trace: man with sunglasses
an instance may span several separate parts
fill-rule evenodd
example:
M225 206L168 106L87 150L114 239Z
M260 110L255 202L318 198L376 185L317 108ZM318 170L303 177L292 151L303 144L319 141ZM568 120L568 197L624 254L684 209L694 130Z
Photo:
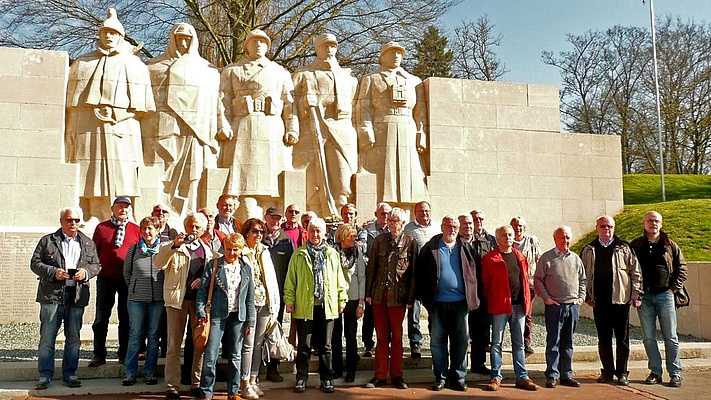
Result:
M64 384L71 388L81 387L81 382L76 375L78 365L80 345L80 334L84 309L89 304L89 281L100 273L101 267L94 242L79 230L79 224L82 220L82 210L78 208L66 208L60 211L60 229L41 238L34 251L30 264L32 272L37 275L39 281L36 300L40 305L40 339L38 353L38 368L40 375L39 381L35 386L35 390L43 390L48 388L54 375L55 342L59 329L63 321L66 341L63 354L62 373Z
M297 204L291 204L286 208L285 217L285 221L280 225L285 234L289 236L295 248L298 248L305 244L307 239L307 233L305 228L300 223L301 211Z
M630 352L629 343L629 321L630 303L637 309L641 304L641 268L633 250L615 234L615 221L611 216L603 215L596 219L597 238L582 249L581 258L586 269L587 283L586 303L592 308L598 335L598 350L602 365L601 374L598 379L598 383L612 383L616 377L620 386L629 386L627 366ZM613 357L613 332L616 339L616 363Z

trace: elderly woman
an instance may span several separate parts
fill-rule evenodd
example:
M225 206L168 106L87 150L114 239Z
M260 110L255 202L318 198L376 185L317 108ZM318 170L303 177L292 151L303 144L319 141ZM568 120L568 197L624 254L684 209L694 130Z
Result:
M241 351L244 338L252 335L255 324L254 289L254 282L249 261L242 253L245 243L244 238L239 233L231 233L224 240L225 256L213 260L207 265L198 292L196 304L198 319L198 326L202 326L208 321L205 308L206 303L211 302L210 334L206 346L200 384L200 397L209 399L213 397L213 390L217 362L220 355L219 348L224 334L227 348L225 352L228 359L228 399L236 399L240 388ZM213 274L215 274L215 281L213 289L212 298L208 299L209 289ZM245 398L244 387L242 397Z
M206 264L213 258L213 254L209 247L200 239L207 224L205 216L200 213L190 213L185 217L184 222L185 233L181 233L172 241L161 245L153 260L157 268L163 270L165 275L163 294L167 315L168 335L168 346L165 366L166 400L179 399L180 371L180 352L187 319L192 329L197 322L196 307L197 293ZM195 397L199 396L200 373L202 368L203 358L203 353L196 349L194 353L191 372L191 394Z
M138 361L141 344L147 339L147 343L143 370L145 383L151 385L157 384L157 380L153 374L158 358L158 342L161 317L164 311L163 290L164 272L155 268L153 259L158 250L160 242L159 222L156 217L145 217L140 222L140 229L142 237L139 242L129 248L124 264L123 273L128 289L128 309L130 325L130 332L127 352L125 376L122 382L123 386L130 386L136 383L136 376L138 372Z
M524 218L520 216L516 216L511 219L510 224L514 231L514 238L513 247L521 252L527 260L529 267L529 289L531 297L531 304L535 297L533 285L536 266L542 254L538 240L535 236L525 234L527 224ZM526 314L525 320L524 337L524 349L526 354L533 354L534 350L531 346L531 336L533 328L532 308Z
M346 345L346 371L345 382L354 382L359 357L357 353L358 349L357 340L357 322L364 314L365 300L365 286L366 280L363 247L357 245L357 228L351 224L341 224L336 231L334 248L339 252L344 275L349 285L347 302L343 313L335 321L332 339L333 355L333 367L336 376L340 376L339 372L343 372L342 343L342 334L345 333Z
M262 359L262 348L266 327L271 318L276 320L281 304L280 292L274 267L269 250L261 242L265 234L266 227L263 221L252 217L242 224L242 234L246 240L246 246L243 250L243 256L247 258L252 266L252 275L254 283L254 304L256 311L256 320L254 334L245 336L242 352L242 388L241 394L243 398L256 399L264 395L256 382Z
M310 221L308 229L308 242L294 253L290 261L284 288L284 301L287 313L291 313L297 327L298 341L296 364L296 383L294 391L300 393L305 392L312 346L319 346L319 374L321 382L320 387L323 392L331 394L334 390L332 379L332 352L331 343L334 321L346 306L348 286L342 270L340 257L337 251L325 243L326 222L319 218L315 218Z

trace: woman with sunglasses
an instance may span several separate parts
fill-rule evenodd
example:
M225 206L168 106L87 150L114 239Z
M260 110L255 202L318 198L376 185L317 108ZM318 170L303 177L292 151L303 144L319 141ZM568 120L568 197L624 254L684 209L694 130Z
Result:
M256 313L256 320L255 327L251 335L245 335L242 353L242 382L241 397L249 399L256 399L264 394L256 382L261 363L262 348L266 327L271 318L276 320L281 304L279 287L271 255L267 247L261 243L267 230L264 222L256 218L250 218L242 224L242 234L247 242L242 254L248 258L252 266L252 271L255 288L254 295L254 301Z

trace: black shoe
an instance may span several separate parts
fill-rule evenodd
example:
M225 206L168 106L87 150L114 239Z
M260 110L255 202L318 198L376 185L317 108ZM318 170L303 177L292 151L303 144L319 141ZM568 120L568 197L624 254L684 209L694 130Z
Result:
M166 394L165 399L168 400L180 400L180 395L176 387L171 387L166 390Z
M446 386L446 382L441 380L438 380L432 385L431 390L436 391L442 391Z
M125 358L119 358L118 360L119 364L124 365L125 365Z
M669 382L669 387L680 387L682 384L682 379L679 375L676 375L672 376Z
M383 379L379 379L375 377L363 386L366 388L374 388L383 386L387 384L387 380Z
M306 381L302 379L303 380L298 380L294 388L294 392L297 393L303 393L306 389Z
M467 391L468 387L464 380L460 380L462 381L454 381L449 384L449 387L451 390L465 392L463 391Z
M486 365L481 365L481 366L474 368L471 369L471 372L476 374L489 376L491 373L490 369L485 366Z
M322 392L327 393L333 393L335 389L332 380L328 379L321 381L320 388Z
M554 388L557 386L557 382L556 378L547 378L546 381L546 387L549 388Z
M529 345L526 345L524 349L525 354L534 354L535 352L533 348Z
M629 386L628 374L623 374L618 377L618 382L617 382L619 386Z
M135 376L131 375L127 375L123 378L122 382L122 386L132 386L136 383L136 379Z
M611 383L614 381L614 377L603 374L602 374L597 378L597 382L603 384Z
M658 384L662 383L662 377L656 374L652 373L650 373L646 378L644 383L647 384Z
M368 358L373 357L373 355L372 348L366 348L363 354L363 357L367 357Z
M419 345L412 345L411 348L411 358L416 359L420 359L421 357L421 346Z
M191 397L199 399L202 398L199 388L191 388L190 391L190 395Z
M63 381L64 386L71 388L77 388L81 387L82 383L81 382L78 378L77 376L71 376L67 378Z
M101 366L106 364L106 360L105 358L97 357L96 356L92 358L88 365L88 367L93 368Z
M143 380L144 383L148 385L156 385L158 382L157 378L152 374L145 374Z
M408 387L404 380L402 376L400 376L392 379L392 384L395 388L400 389L407 389Z
M580 387L581 383L576 380L572 378L561 378L560 381L560 385L564 386L573 387Z
M192 381L191 377L188 375L181 375L181 377L180 381L181 385L185 385L186 386L191 385Z
M48 389L51 385L51 379L45 377L41 377L34 387L35 390L44 390Z
M278 371L274 369L270 370L268 370L265 377L268 381L274 382L276 383L283 382L284 378L280 375Z
M343 371L333 371L331 379L339 379L343 377Z
M347 383L351 383L355 381L355 372L347 372L344 380Z

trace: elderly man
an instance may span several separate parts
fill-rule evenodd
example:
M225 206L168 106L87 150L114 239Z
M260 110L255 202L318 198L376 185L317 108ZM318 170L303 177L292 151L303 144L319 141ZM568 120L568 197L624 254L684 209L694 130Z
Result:
M203 214L207 219L207 225L201 238L210 248L213 254L224 254L224 250L223 245L226 234L215 228L215 213L209 208L206 207L199 210L199 213Z
M197 294L205 266L213 257L213 253L207 245L200 239L207 224L207 220L202 213L190 213L185 217L184 222L185 233L181 233L172 241L161 245L159 251L154 257L154 263L156 267L165 271L164 280L164 298L167 315L168 337L168 347L165 366L166 400L179 399L180 373L180 351L187 319L192 330L197 324L196 305ZM198 398L199 392L200 375L203 359L203 352L195 349L191 373L191 394Z
M110 200L116 196L136 197L140 195L137 170L143 164L140 122L136 119L144 113L155 110L149 75L145 64L135 55L133 46L124 41L125 30L112 7L99 30L99 40L94 50L77 58L70 66L67 91L66 142L66 161L79 164L80 187L79 192L82 207L91 218L106 219Z
M414 205L413 212L414 210L415 220L410 222L404 227L404 231L407 235L412 237L415 243L417 252L434 236L442 232L439 226L432 223L431 216L431 205L426 201L420 201ZM408 309L407 313L408 323L408 336L410 344L411 353L411 357L417 359L421 358L421 348L422 334L420 328L420 321L421 305L419 300L415 300L412 308Z
M553 237L555 244L554 248L542 254L538 263L534 279L534 287L536 294L545 302L546 340L546 388L555 388L559 382L562 386L579 387L580 383L573 378L572 364L573 356L573 338L580 312L580 306L586 297L586 277L585 268L580 258L574 253L570 251L572 233L570 228L566 226L560 226L554 232Z
M364 228L357 226L357 218L358 212L355 205L351 203L347 203L340 208L341 219L343 224L349 224L355 226L357 231L356 245L364 249L366 249L368 237L366 230ZM333 245L336 243L335 238L335 229L332 229L329 233L327 240L329 245Z
M658 319L664 340L667 371L670 377L669 387L680 387L682 383L681 373L682 369L680 357L674 294L682 288L687 276L687 269L685 260L679 246L662 231L662 217L657 211L648 211L643 218L644 235L632 241L631 246L635 252L641 266L644 295L638 314L643 333L643 342L648 359L648 365L650 372L645 381L648 385L662 383L662 360L656 339L656 322Z
M173 208L182 216L197 209L198 185L205 169L216 167L217 142L214 137L225 122L218 114L220 76L216 67L200 56L198 35L192 25L185 23L178 23L170 31L168 48L164 53L146 62L150 74L157 111L144 122L146 163L150 163L157 155L163 162L166 168L163 178L165 191Z
M307 233L305 228L300 223L301 211L298 205L294 204L290 204L286 209L285 214L285 220L281 225L282 230L292 241L294 248L301 247L307 241Z
M316 60L311 64L298 69L293 73L295 105L298 111L301 137L293 152L293 165L295 169L306 170L307 200L307 208L321 215L337 214L339 207L347 203L352 192L350 186L351 178L358 168L357 135L352 122L352 103L355 98L358 82L349 69L341 68L336 58L338 43L334 34L322 34L315 38Z
M458 238L459 223L456 217L449 215L443 218L441 228L443 233L436 235L423 247L418 256L415 271L415 284L416 296L428 310L431 324L431 346L435 379L432 390L440 391L446 386L455 391L466 391L467 357L467 350L469 339L467 324L468 312L478 307L476 266L470 252L466 250Z
M295 112L292 106L294 100L292 96L293 86L290 74L281 66L265 57L271 46L271 39L261 30L255 29L246 36L244 43L245 59L228 65L222 71L220 90L226 117L231 123L223 127L221 134L222 146L219 166L230 168L224 191L237 196L257 198L279 197L278 177L285 167L285 146L292 146L298 142L298 125Z
M501 384L502 348L503 336L506 325L509 324L512 345L513 361L516 380L515 386L520 389L535 391L538 387L529 377L526 369L523 336L526 311L531 308L530 293L527 289L528 281L528 264L525 256L513 247L514 232L511 226L505 225L496 228L496 239L498 247L486 254L482 259L482 278L481 283L484 288L483 294L487 301L488 312L491 316L492 332L492 341L490 354L491 362L491 378L486 390L493 391L499 390Z
M30 268L39 279L36 300L40 305L40 339L38 349L38 367L40 378L34 389L43 390L49 387L54 376L55 364L55 342L60 327L64 322L64 333L66 340L63 354L62 373L64 384L71 388L81 387L81 382L76 375L78 366L80 345L80 333L84 310L89 300L89 281L100 273L101 267L94 243L86 235L79 231L79 223L83 220L81 208L66 208L60 211L60 229L41 238L35 249L30 262Z
M237 206L235 197L230 194L222 194L218 199L216 206L219 214L215 218L215 228L226 234L234 233L238 233L241 231L242 223L233 217Z
M95 318L92 327L94 337L93 344L94 348L93 357L88 366L95 367L105 364L107 354L106 343L109 321L118 294L118 302L117 306L119 326L118 331L119 346L118 351L118 358L120 363L124 363L128 344L128 338L130 329L127 305L128 297L128 288L123 277L123 268L126 255L129 248L140 240L141 236L139 226L128 220L131 210L131 200L126 197L116 197L111 208L112 215L110 219L99 224L94 231L93 238L102 268L97 279Z
M363 77L360 81L356 111L359 134L361 165L368 171L377 175L377 198L396 203L412 203L428 195L420 155L426 152L426 136L424 131L426 115L424 104L424 89L419 78L406 72L400 65L405 55L405 48L396 42L389 42L382 46L378 70Z
M634 253L628 244L615 235L615 222L612 217L604 215L596 219L597 238L583 248L581 255L587 278L586 303L593 308L594 319L598 335L598 351L603 368L598 379L599 383L613 382L615 375L620 386L629 386L627 366L630 352L629 343L629 321L630 303L637 309L641 304L641 269ZM616 364L613 356L613 332L616 339Z
M389 235L379 235L373 243L366 271L366 282L365 301L372 304L377 339L374 377L366 384L365 388L373 388L386 385L388 372L395 387L399 389L408 389L403 377L402 362L403 358L402 329L405 310L411 308L414 301L414 272L417 256L417 249L414 239L405 233L403 228L406 216L405 211L399 208L393 208L388 219Z
M541 252L537 237L529 234L525 234L527 224L524 218L520 216L516 216L511 219L510 224L514 230L514 241L513 246L524 254L529 264L529 290L531 294L531 301L533 302L535 298L535 293L533 285L533 281L538 260L540 259ZM531 337L534 324L531 310L526 316L526 324L524 332L524 341L526 354L533 354L534 350L531 346Z

